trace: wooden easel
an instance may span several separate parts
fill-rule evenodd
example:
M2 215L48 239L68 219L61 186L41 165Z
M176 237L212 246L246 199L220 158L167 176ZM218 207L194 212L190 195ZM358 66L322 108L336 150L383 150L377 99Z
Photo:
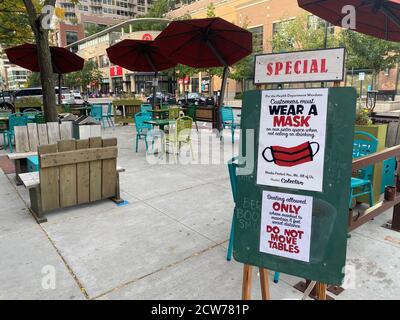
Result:
M253 266L244 263L243 272L242 295L242 300L251 300L252 276ZM264 268L259 268L260 276L260 280L261 292L262 300L270 300L271 298L270 294L269 285L268 270ZM314 289L316 293L317 300L326 300L327 298L326 292L327 286L325 283L317 282Z

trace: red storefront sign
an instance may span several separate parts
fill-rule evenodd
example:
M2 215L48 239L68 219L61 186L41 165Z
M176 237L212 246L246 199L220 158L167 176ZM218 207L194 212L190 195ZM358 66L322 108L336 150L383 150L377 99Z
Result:
M115 77L122 76L123 74L123 72L122 67L118 66L114 66L110 67L110 75L111 77Z
M185 85L189 84L190 79L189 76L185 76L185 78L179 78L178 80L178 84L185 84Z
M147 33L142 36L142 40L150 41L154 39L153 38L151 34Z

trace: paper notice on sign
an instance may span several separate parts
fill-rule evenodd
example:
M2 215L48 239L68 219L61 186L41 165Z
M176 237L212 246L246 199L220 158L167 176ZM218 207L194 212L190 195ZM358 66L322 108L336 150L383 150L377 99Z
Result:
M263 191L260 242L260 251L265 253L302 261L309 262L310 254L312 216L313 198L308 196Z
M262 185L322 192L323 182L326 124L328 97L328 88L320 89L278 90L270 90L262 92L257 173L257 184Z

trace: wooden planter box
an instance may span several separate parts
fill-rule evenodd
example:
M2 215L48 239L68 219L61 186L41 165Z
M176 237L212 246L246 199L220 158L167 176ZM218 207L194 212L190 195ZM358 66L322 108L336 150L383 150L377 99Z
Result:
M386 136L387 130L387 124L380 124L378 125L355 125L355 131L363 131L369 133L378 139L377 152L385 149ZM378 201L381 194L382 170L382 162L381 162L374 165L373 177L372 181L374 197L374 204ZM357 201L368 203L368 196L362 196L358 198L357 197Z

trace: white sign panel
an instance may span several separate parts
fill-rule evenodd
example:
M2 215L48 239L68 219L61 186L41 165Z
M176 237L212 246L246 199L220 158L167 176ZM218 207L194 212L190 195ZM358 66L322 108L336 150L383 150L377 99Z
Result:
M260 229L260 251L266 253L306 262L309 262L310 256L311 231L313 198L308 196L263 191L262 202L261 231Z
M345 48L337 48L332 49L309 51L304 51L285 53L258 55L255 58L255 84L272 83L310 82L321 81L343 81L344 69Z
M257 184L262 185L314 191L322 192L323 182L326 124L328 100L328 88L318 89L278 90L270 90L262 92L257 173Z
M359 75L359 79L360 81L364 81L365 79L365 73L364 72L360 72Z

